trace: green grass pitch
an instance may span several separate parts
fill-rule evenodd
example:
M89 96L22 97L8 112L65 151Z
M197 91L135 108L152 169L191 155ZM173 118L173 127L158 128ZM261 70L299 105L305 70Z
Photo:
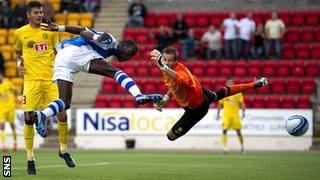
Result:
M138 151L134 150L118 151L83 151L71 150L73 156L78 166L72 169L65 166L64 161L58 157L58 153L54 151L44 151L36 152L37 176L27 176L26 167L25 151L15 152L17 153L10 152L6 154L12 156L12 175L11 179L39 179L43 180L50 179L60 179L65 180L70 179L77 180L82 179L91 180L95 179L99 180L106 179L143 179L147 180L160 179L168 180L173 179L185 180L186 179L228 179L237 180L242 179L246 180L251 179L257 180L268 179L277 179L281 180L294 179L320 179L320 152L249 152L245 154L241 154L234 152L224 155L217 152L196 152L184 151L180 152L164 151Z

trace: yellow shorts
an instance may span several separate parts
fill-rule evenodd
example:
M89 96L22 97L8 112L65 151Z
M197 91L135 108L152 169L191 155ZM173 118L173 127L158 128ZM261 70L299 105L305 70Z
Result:
M22 100L22 107L25 112L29 111L33 111L41 109L44 109L51 102L59 98L59 96L57 84L51 81L44 81L38 80L36 81L26 81L24 82L24 86Z
M0 111L0 123L6 123L4 122L14 123L15 117L15 108L11 108L9 109Z
M239 115L238 117L223 117L223 129L232 129L236 130L241 129L241 123Z

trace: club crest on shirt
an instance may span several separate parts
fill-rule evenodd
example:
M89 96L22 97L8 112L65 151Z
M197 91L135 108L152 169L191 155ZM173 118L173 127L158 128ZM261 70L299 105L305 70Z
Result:
M48 39L48 34L47 33L43 33L42 35L43 39Z
M36 43L35 41L28 41L27 46L29 48L33 48Z

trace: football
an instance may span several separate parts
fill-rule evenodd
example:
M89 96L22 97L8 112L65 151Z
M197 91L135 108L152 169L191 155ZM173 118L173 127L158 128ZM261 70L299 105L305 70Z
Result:
M286 120L285 125L286 130L290 135L295 136L301 136L307 132L309 124L307 119L303 116L299 115L294 115L292 116L291 116Z

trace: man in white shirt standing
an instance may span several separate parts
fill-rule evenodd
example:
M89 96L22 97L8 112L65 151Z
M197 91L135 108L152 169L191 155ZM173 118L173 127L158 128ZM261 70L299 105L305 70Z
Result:
M240 32L240 47L241 57L247 60L249 57L250 48L249 46L251 37L252 39L253 34L255 31L255 23L252 19L252 12L248 12L247 15L248 16L241 19L239 24Z
M212 59L212 54L214 54L214 58L216 59L220 59L222 44L222 36L219 30L216 29L214 25L211 25L208 30L203 35L201 39L201 42L205 42L209 44L206 45L208 45L206 57L208 59Z
M278 18L278 14L276 12L272 12L271 19L269 19L266 23L265 28L267 41L266 50L266 54L267 58L269 58L271 49L274 47L276 51L276 58L279 59L280 59L282 55L281 52L281 38L283 37L285 30L285 25L282 20Z
M237 46L237 40L239 33L239 22L236 18L236 16L235 12L231 12L230 14L230 18L226 19L224 19L222 27L225 28L224 39L224 45L225 55L226 59L236 59L240 58L238 56L239 54Z

